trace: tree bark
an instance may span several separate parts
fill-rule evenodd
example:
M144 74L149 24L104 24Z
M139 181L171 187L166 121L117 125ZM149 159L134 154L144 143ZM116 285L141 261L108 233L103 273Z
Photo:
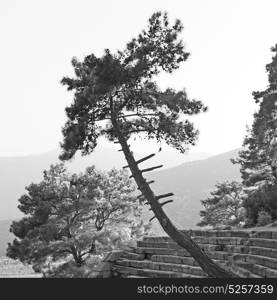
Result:
M82 257L79 255L74 245L72 245L71 248L71 252L73 256L75 262L78 267L81 267L83 263Z
M120 127L116 118L116 116L112 116L112 122L114 129L116 135L121 146L127 162L136 183L142 194L148 202L155 216L166 233L180 246L188 251L194 259L198 262L201 267L210 277L220 278L226 278L239 277L231 272L227 271L218 265L193 241L189 235L178 230L170 220L166 214L163 210L161 205L143 176L141 171L138 167L137 163L134 158L133 154L130 150L128 145L126 139L121 131Z

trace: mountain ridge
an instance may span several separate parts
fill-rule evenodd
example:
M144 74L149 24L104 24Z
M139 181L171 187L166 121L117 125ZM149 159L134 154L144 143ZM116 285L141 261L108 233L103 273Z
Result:
M16 218L22 216L17 208L17 201L20 196L25 193L25 187L34 182L38 182L42 179L44 170L49 168L51 164L59 163L58 156L61 152L57 149L52 151L48 151L44 153L32 155L11 157L0 157L0 189L1 193L0 198L0 220ZM76 173L83 172L89 165L94 165L99 169L109 170L113 167L120 168L126 164L123 154L115 149L99 147L90 155L82 158L80 154L77 154L75 159L66 163L69 171ZM205 153L182 155L178 156L177 154L168 153L158 153L155 158L154 163L160 161L168 167L174 166L180 159L184 161L199 157L203 159L210 155ZM135 153L136 157L144 156L139 153Z

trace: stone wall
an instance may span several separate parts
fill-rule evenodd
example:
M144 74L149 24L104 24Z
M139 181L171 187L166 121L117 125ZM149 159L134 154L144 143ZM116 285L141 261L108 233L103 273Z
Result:
M234 230L192 230L186 231L211 258L223 267L234 272L241 277L277 277L277 231L270 230L262 231ZM208 277L205 273L187 251L179 246L167 236L155 237L157 236L148 236L137 242L137 247L124 251L113 252L106 256L103 262L98 266L98 270L92 272L93 277L195 277Z

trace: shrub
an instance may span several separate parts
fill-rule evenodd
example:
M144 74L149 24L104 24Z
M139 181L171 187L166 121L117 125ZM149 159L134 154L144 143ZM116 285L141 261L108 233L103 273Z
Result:
M272 218L270 214L267 212L263 210L261 210L260 212L259 210L257 221L257 226L264 226L272 222Z

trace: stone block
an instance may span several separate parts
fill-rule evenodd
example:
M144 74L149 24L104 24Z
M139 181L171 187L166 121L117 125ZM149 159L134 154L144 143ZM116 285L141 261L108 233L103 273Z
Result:
M217 237L218 235L218 231L212 230L210 230L206 232L206 237L210 237L209 238L213 237Z
M272 256L270 257L277 258L277 249L271 249L270 255Z
M255 265L255 263L252 267L252 272L253 272L263 277L266 277L266 272L267 268L263 266L259 265Z
M159 264L158 263L150 262L149 264L149 268L155 270L159 270L160 268Z
M178 272L182 272L183 270L181 265L173 265L175 264L171 265L171 271Z
M271 257L272 249L268 248L254 247L250 247L250 249L249 253L254 255L267 256Z
M197 243L205 244L209 244L210 243L210 239L209 237L197 236L192 239Z
M247 238L245 239L249 238L250 234L249 236L249 232L240 230L236 230L238 231L231 231L231 235L232 237L236 237Z
M194 268L190 268L190 274L195 275L203 276L207 276L207 275L200 267L196 268L198 267L192 267Z
M269 239L273 238L272 237L272 232L270 231L257 231L255 235L256 238Z
M277 278L277 270L267 269L266 270L266 277L271 278Z
M144 254L140 254L129 252L124 252L122 256L124 258L136 260L142 260L146 257L145 256Z
M250 241L251 246L255 246L268 248L277 249L277 240L271 239L252 238L248 241Z
M276 239L277 241L277 231L272 231L272 239Z

